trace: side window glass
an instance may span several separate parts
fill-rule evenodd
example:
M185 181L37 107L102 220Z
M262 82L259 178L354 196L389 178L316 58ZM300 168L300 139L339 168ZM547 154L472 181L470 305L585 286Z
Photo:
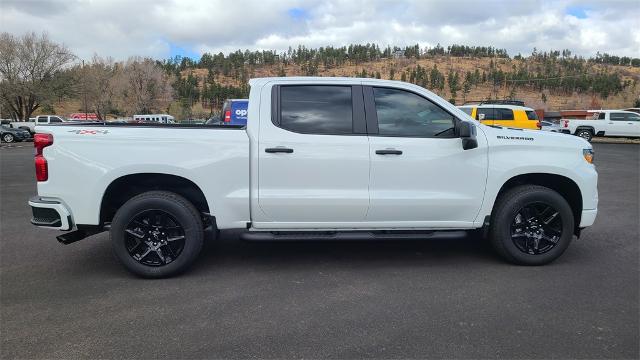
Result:
M514 120L514 116L513 111L514 110L510 109L499 108L494 110L496 110L496 120Z
M628 114L627 119L629 121L640 121L640 114Z
M526 111L526 112L528 120L539 120L539 119L536 112L531 110L530 110Z
M51 117L50 120L51 123L59 123L63 121L58 117Z
M374 88L374 96L378 121L379 135L410 137L452 137L455 135L454 126L455 117L432 102L420 96L410 92L398 89L384 88Z
M496 118L494 108L478 108L477 111L476 118L477 116L476 120L496 120ZM480 113L484 115L484 118L481 119Z
M351 86L295 85L297 86L281 86L280 91L280 127L294 132L310 134L353 134L353 118Z
M610 120L613 121L624 121L625 119L625 113L617 113L614 112L610 113Z
M607 115L603 112L601 112L600 114L599 112L598 119L601 120L605 120L605 115Z
M37 119L37 123L46 123L47 121L47 117L45 116L38 116Z

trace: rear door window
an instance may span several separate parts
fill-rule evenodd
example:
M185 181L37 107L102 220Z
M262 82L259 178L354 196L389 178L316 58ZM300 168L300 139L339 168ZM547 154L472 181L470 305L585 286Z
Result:
M514 120L514 116L513 111L512 109L497 108L496 110L495 108L496 114L496 120Z
M37 119L37 123L47 123L47 116L38 116Z
M351 86L294 85L296 86L281 86L280 91L280 127L294 132L308 134L353 134L353 116Z
M625 121L626 114L625 113L621 113L614 112L610 113L610 120L613 121Z

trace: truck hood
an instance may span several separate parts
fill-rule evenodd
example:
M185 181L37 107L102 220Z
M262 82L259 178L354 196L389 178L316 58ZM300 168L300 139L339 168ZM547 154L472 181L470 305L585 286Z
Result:
M579 137L567 134L535 130L509 128L497 126L488 126L480 123L479 127L486 136L489 146L496 146L501 147L505 146L522 148L521 147L539 148L541 147L550 148L560 148L583 149L592 148L591 144L585 140Z

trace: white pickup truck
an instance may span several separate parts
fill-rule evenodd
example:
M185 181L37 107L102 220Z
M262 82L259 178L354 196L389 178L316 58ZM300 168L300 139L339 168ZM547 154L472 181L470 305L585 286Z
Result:
M61 123L66 121L62 117L55 115L40 115L35 118L30 118L28 122L12 122L10 127L26 130L33 134L35 133L35 126L40 125L45 125L50 124Z
M217 229L243 229L243 240L342 240L388 238L425 238L441 231L483 229L501 256L516 264L538 265L548 263L560 256L582 228L592 225L597 213L597 173L593 164L593 147L583 139L560 134L482 125L448 102L421 87L401 82L370 79L293 77L251 79L247 126L144 124L70 124L38 126L34 144L38 195L30 200L35 225L74 231L58 236L58 241L67 244L108 229L116 256L129 271L144 277L165 277L185 270L198 256L206 233L214 237Z
M579 136L590 142L593 136L623 137L640 137L640 114L634 112L621 110L603 110L594 113L594 118L585 120L579 119L560 119L561 132L574 135Z

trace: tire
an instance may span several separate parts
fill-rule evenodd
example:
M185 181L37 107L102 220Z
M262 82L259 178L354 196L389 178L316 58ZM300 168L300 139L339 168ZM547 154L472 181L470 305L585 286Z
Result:
M495 250L506 260L515 264L524 265L542 265L550 263L562 255L569 245L573 237L574 227L574 218L572 210L567 201L555 191L545 187L534 185L524 185L508 190L497 199L491 219L489 238Z
M185 198L172 192L162 191L150 191L136 196L127 201L116 213L111 224L110 235L114 254L127 270L136 275L146 278L161 278L176 275L184 271L193 264L202 249L204 236L201 216L197 209Z
M15 137L10 133L6 133L2 135L2 141L7 143L11 143L15 142Z
M580 137L588 141L590 143L593 137L593 131L589 129L578 129L576 132L576 136Z

